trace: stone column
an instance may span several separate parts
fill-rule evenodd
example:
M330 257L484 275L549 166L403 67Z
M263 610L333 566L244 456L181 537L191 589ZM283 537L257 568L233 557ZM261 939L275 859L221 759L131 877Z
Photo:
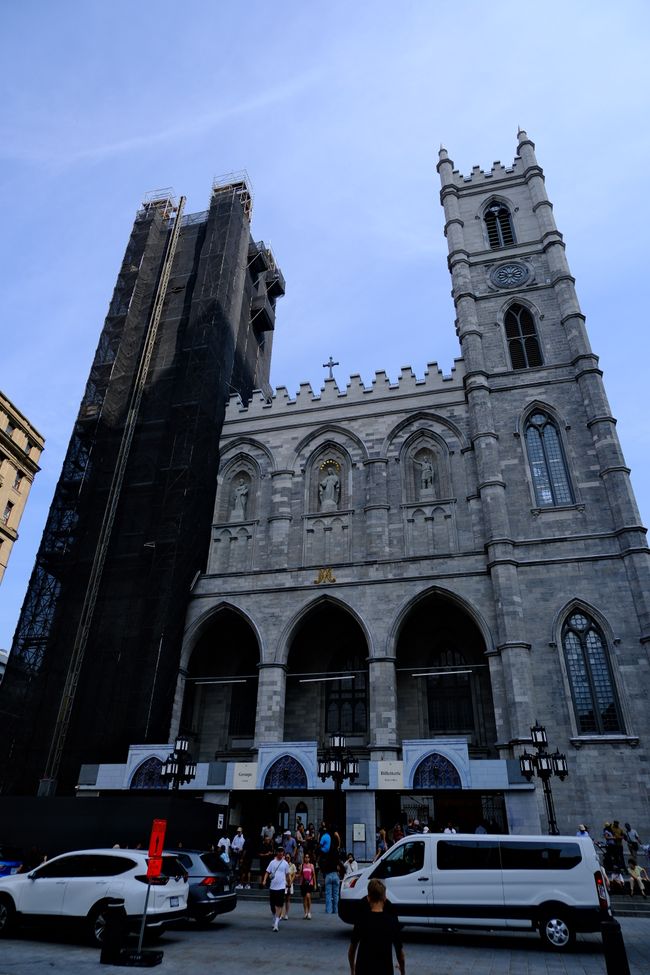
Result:
M368 659L369 671L369 718L370 722L369 737L371 756L373 751L384 753L387 749L395 752L390 757L396 757L399 744L397 732L397 705L395 656L388 657L372 657Z
M388 524L388 514L390 506L388 500L388 477L387 472L388 462L387 458L375 458L366 460L364 464L366 471L366 503L364 509L366 524L365 528L366 544L366 558L371 559L384 559L389 557Z
M259 674L256 723L255 728L255 747L264 742L280 742L284 740L284 722L286 687L286 665L274 663L260 663L258 666Z
M288 560L289 535L292 517L291 512L291 499L293 470L277 470L271 474L272 482L272 490L271 513L269 517L270 545L272 564L280 568L286 568Z

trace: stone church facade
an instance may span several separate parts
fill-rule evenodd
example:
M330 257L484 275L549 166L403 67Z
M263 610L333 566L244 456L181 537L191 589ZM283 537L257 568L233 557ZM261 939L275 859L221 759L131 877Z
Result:
M560 830L572 833L583 820L599 831L606 816L647 826L648 795L650 588L648 548L602 380L531 140L521 131L514 165L461 175L442 148L438 165L460 352L450 377L430 363L422 379L406 368L395 383L380 371L369 388L355 375L343 390L330 378L319 393L304 384L293 400L282 386L270 401L259 393L247 405L232 397L224 423L209 563L191 590L172 730L190 733L205 792L231 807L231 820L275 817L290 824L297 814L314 822L327 811L332 782L320 782L316 765L331 732L342 732L361 763L360 780L345 788L347 843L360 856L373 854L375 828L414 815L436 828L450 821L471 832L481 820L510 832L546 831L541 789L521 778L518 760L536 720L546 726L550 744L568 756L569 778L553 787Z

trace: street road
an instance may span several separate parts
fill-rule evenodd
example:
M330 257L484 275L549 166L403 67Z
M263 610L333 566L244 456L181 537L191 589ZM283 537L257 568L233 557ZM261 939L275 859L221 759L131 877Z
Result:
M260 901L244 903L205 930L183 923L168 931L157 946L165 952L162 964L151 970L166 975L284 975L337 975L348 975L347 948L351 929L335 917L325 915L323 905L316 905L312 921L303 920L298 904L292 904L294 913L277 934L272 932L269 906ZM556 956L543 950L538 934L528 933L515 935L479 933L452 934L408 927L404 931L407 975L558 975L605 975L606 968L599 935L580 935L574 951ZM37 975L55 973L70 975L102 975L125 970L99 964L99 951L82 944L80 938L24 931L18 937L0 941L0 975ZM646 975L650 970L650 918L621 918L621 922L632 975Z

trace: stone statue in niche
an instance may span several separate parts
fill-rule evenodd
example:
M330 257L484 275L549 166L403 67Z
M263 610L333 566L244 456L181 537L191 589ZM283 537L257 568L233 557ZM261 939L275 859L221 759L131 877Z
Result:
M245 478L240 476L233 492L232 505L229 521L241 521L245 520L249 489L248 485Z
M323 470L323 477L319 484L318 494L320 510L324 512L337 510L340 498L340 482L335 465L329 464Z
M435 485L434 487L435 473L432 455L428 452L424 451L418 454L413 460L414 467L419 468L419 479L418 500L429 499L434 497Z

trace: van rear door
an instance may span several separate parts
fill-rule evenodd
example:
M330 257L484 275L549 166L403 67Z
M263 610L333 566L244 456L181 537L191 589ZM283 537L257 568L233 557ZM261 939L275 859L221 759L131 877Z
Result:
M445 926L458 926L505 927L503 886L498 841L491 838L475 839L446 836L437 840L436 845L433 893L433 915L435 924Z
M431 905L431 855L430 844L426 844L422 839L407 839L397 844L385 854L371 873L370 878L380 879L385 883L388 897L403 923L430 923Z

